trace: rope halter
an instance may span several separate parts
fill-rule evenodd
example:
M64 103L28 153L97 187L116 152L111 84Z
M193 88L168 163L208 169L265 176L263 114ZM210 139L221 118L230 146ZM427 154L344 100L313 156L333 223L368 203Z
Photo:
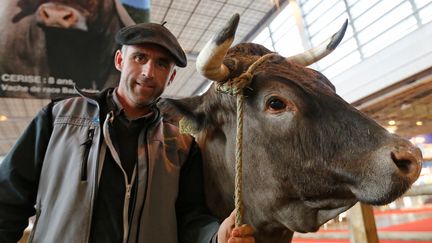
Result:
M258 66L269 59L274 56L278 56L278 54L274 53L270 53L263 56L262 56L253 63L251 64L247 70L237 77L231 79L225 82L216 82L216 90L222 93L229 94L233 96L235 96L243 91L243 89L249 85L254 75L254 72Z
M250 84L254 75L254 72L258 66L272 57L279 55L275 53L269 53L257 59L254 63L250 65L247 71L236 77L225 82L216 82L216 90L223 93L233 95L231 96L236 96L236 105L237 109L236 122L236 130L235 165L235 208L237 212L235 220L235 226L238 227L242 225L243 219L242 187L242 167L243 163L242 159L243 129L243 123L244 101L243 89Z

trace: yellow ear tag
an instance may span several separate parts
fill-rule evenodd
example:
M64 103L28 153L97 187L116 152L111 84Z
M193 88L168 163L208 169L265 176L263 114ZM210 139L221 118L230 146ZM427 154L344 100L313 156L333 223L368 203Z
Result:
M185 134L192 134L190 135L197 133L196 129L191 121L183 117L184 118L180 119L179 124L180 133Z

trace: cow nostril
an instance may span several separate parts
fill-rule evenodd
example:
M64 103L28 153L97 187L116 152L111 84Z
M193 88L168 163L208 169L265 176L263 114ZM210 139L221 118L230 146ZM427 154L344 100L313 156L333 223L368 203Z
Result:
M47 11L43 10L41 12L42 17L46 19L49 19L49 15Z
M412 161L407 158L404 158L400 156L397 156L395 152L392 152L391 155L392 160L393 160L396 165L401 171L405 173L409 173L410 169L411 169Z
M400 171L405 174L409 175L413 174L417 175L420 171L421 167L421 153L418 148L416 148L411 150L407 149L397 149L396 151L392 151L391 153L391 157L393 161Z
M63 20L67 21L72 19L73 18L73 14L68 14L64 16L63 19Z

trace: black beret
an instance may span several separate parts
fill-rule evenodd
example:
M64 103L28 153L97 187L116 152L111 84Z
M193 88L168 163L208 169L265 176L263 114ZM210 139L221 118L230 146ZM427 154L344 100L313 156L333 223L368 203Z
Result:
M167 50L173 57L177 66L182 67L186 67L187 63L186 55L178 42L176 38L167 28L160 24L152 23L140 23L138 24L124 27L117 32L115 39L118 44L125 45L131 45L142 44L146 43L155 44L160 46Z

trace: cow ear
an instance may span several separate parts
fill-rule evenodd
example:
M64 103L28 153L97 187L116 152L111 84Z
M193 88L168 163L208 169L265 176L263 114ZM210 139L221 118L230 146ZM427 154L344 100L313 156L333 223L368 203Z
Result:
M165 119L171 122L179 125L186 126L190 132L195 133L199 131L203 127L204 121L204 117L203 113L199 111L200 107L202 103L202 96L198 96L194 97L179 99L161 98L157 105L163 114L164 118Z

